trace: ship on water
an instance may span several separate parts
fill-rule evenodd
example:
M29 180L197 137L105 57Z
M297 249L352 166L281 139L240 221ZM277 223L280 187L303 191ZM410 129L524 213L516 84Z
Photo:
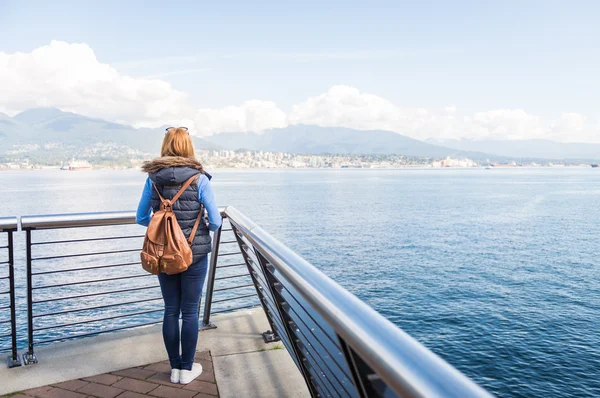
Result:
M90 170L92 169L92 165L88 162L84 160L73 160L68 163L68 164L61 167L61 170L75 171Z
M597 164L591 164L591 167L593 168L597 168L600 166Z

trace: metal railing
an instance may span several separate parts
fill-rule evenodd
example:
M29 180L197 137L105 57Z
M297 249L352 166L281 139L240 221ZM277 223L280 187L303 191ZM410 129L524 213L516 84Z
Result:
M135 222L135 212L112 212L108 213L91 213L60 215L26 216L21 218L21 227L26 235L27 304L28 326L28 349L23 355L23 361L26 365L38 362L34 349L36 345L161 323L156 318L164 308L157 304L162 299L156 278L148 278L151 274L143 272L139 264L139 253L144 232L142 227L124 227ZM43 338L36 339L37 332L42 332ZM120 285L125 279L128 285L124 288ZM90 333L90 325L96 327ZM102 231L98 237L98 230Z
M302 373L312 397L490 397L488 393L267 233L232 206L221 210L224 220L223 226L215 232L208 276L202 325L207 329L217 327L210 322L213 314L261 305L272 328L263 334L265 341L281 341ZM27 295L28 317L28 351L23 354L24 364L36 363L35 345L159 323L158 316L162 311L156 278L151 278L152 282L134 285L152 275L144 273L139 265L139 252L144 229L127 231L127 226L135 223L135 214L130 212L22 217L21 224L26 236ZM111 276L89 279L89 274L111 270ZM131 311L105 314L101 311L134 307ZM109 286L127 279L127 288ZM101 296L102 303L86 303ZM116 228L104 231L99 237L97 229ZM99 326L90 332L90 324ZM85 250L77 250L78 245L84 245Z
M18 222L17 217L8 217L4 218L0 218L0 234L7 239L4 241L0 241L0 268L2 272L0 275L0 352L11 351L7 359L8 368L17 367L21 365L18 355L17 348L16 321L15 285L14 276L14 246L13 233L17 230ZM3 343L9 340L8 345Z
M216 327L210 320L211 315L237 310L253 308L261 304L257 299L256 286L251 277L244 258L225 212L222 210L223 224L213 235L211 261L208 272L205 303L201 329L211 329Z
M37 363L35 346L54 342L161 323L163 307L158 281L140 268L139 257L144 228L135 225L135 212L109 212L54 215L24 216L21 220L21 229L25 231L26 249L28 346L22 361L27 365ZM259 303L249 304L253 295L229 293L241 291L230 283L250 278L248 274L232 275L228 271L245 264L237 247L229 245L233 250L226 249L228 241L220 241L221 234L231 234L231 228L220 227L213 240L214 253L211 257L211 288L208 302L217 304L216 311L211 304L205 310L205 319L209 318L211 313L217 313L255 306ZM227 302L241 299L247 299L243 306L226 306ZM224 285L213 290L215 279ZM213 299L213 292L224 291L222 297L217 296ZM214 273L218 267L223 274L215 278ZM251 281L246 281L244 287L253 286ZM124 281L128 281L126 287L121 286ZM218 252L221 244L225 249ZM207 323L204 328L214 327Z
M303 376L313 397L490 397L487 392L346 290L270 235L234 208L228 206L223 214L228 218L275 337L280 338Z

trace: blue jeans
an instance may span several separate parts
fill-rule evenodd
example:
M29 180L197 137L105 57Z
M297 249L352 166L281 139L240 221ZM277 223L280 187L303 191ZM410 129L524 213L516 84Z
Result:
M189 266L187 270L179 274L171 275L160 273L158 277L165 306L163 325L163 337L170 363L172 369L181 369L192 370L198 337L198 319L199 305L208 265L207 255L199 261ZM181 338L179 328L179 318L180 312L182 317ZM181 356L180 353L180 342L181 344Z

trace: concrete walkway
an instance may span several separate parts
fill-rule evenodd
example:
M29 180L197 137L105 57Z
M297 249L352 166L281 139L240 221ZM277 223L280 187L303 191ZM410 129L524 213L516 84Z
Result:
M240 311L213 317L212 321L218 328L200 332L197 359L210 353L219 397L310 397L303 378L287 352L280 343L264 344L261 333L270 328L261 308L248 311ZM0 367L0 395L46 386L57 386L49 389L39 397L69 397L65 395L53 395L67 389L58 384L66 381L77 380L90 383L90 377L109 373L118 377L128 377L118 375L116 371L133 368L163 369L166 356L161 333L161 325L153 326L77 340L36 348L39 364L10 369ZM155 395L167 389L156 390L160 387L173 387L157 382L160 386L147 392L156 396L193 396L197 394L211 395L206 392L195 391L193 395ZM133 398L138 396L125 394L141 393L132 390L122 389L116 397L123 398ZM76 389L75 393L104 398L105 396L82 392ZM151 380L131 378L148 383L155 383ZM177 388L178 394L184 394L185 388ZM108 387L117 388L112 383Z

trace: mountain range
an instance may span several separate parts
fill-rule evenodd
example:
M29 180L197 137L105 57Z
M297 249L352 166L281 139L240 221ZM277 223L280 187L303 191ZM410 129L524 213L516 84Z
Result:
M275 152L287 152L313 154L350 154L354 155L371 154L377 155L392 154L399 154L409 156L433 158L458 157L468 157L479 160L490 158L487 154L444 147L424 142L389 131L376 130L366 131L337 127L324 127L298 124L282 128L272 129L260 134L251 132L245 133L222 133L207 137L207 140L224 148L256 150Z
M549 140L540 139L530 140L479 140L477 141L465 139L461 140L447 140L443 141L433 140L426 141L433 144L452 148L463 151L469 151L484 152L492 155L516 158L533 158L556 159L596 159L600 158L600 144L586 143L561 143Z
M0 114L0 154L26 146L37 145L47 151L72 151L76 152L92 145L102 143L123 146L143 152L155 153L164 135L164 128L143 128L137 129L131 126L109 122L101 119L92 118L52 108L37 108L22 112L11 118L4 114ZM194 136L194 144L201 148L216 149L214 145Z
M516 141L434 141L424 142L389 131L375 130L367 131L336 127L323 127L307 125L294 125L283 128L272 129L260 134L254 133L225 132L202 138L193 137L196 149L215 150L223 149L234 150L239 149L310 154L339 154L372 155L394 154L427 158L466 157L481 161L489 160L499 162L511 160L562 159L580 159L586 161L597 161L600 157L600 144L567 144L544 140ZM38 108L25 111L13 117L0 113L0 158L16 153L33 158L40 157L70 157L95 147L108 146L108 151L123 151L123 156L130 155L131 151L149 155L157 154L164 134L164 128L137 128L96 118L92 118L52 108Z

